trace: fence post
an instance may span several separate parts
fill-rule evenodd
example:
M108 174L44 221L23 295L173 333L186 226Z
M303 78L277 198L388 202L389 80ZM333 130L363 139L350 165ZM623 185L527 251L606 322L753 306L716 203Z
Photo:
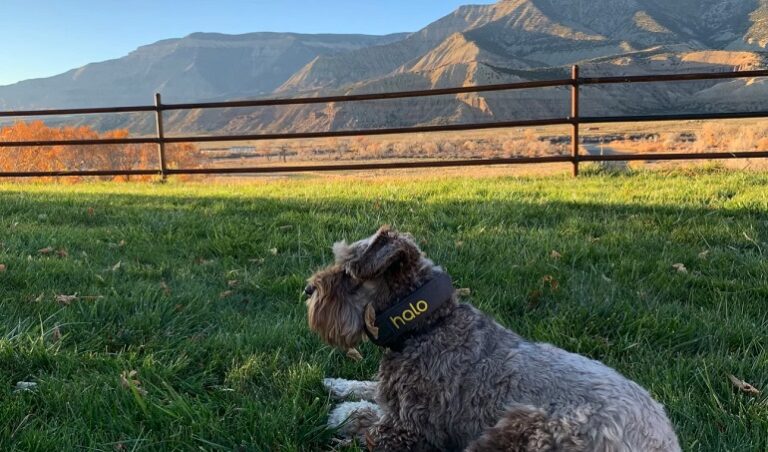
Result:
M162 180L166 180L167 176L166 172L167 168L166 164L165 147L165 142L163 120L163 113L161 108L162 102L160 93L155 93L155 105L156 127L158 142L158 150L160 169L160 173Z
M572 131L572 139L571 137L572 151L573 176L578 178L579 172L579 151L580 153L579 146L580 137L579 122L580 111L579 104L580 99L579 86L579 66L575 64L572 68L572 84L571 109Z

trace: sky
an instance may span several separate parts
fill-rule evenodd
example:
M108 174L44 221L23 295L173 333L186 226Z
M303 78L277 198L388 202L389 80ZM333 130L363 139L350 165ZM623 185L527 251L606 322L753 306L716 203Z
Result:
M182 37L194 32L216 32L234 34L263 31L314 33L351 33L382 34L414 31L451 12L463 4L490 4L491 0L230 0L0 0L0 85L7 85L21 80L51 76L93 62L121 57L138 47L163 39Z

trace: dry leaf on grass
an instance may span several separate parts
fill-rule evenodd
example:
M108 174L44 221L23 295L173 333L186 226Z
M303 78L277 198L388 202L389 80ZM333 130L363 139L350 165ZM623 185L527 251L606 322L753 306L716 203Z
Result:
M95 215L95 209L93 207L89 207L87 210L87 211L88 216L92 216L91 217Z
M456 294L461 297L469 297L471 294L471 289L469 288L458 288L460 289L456 289Z
M555 250L552 250L550 254L550 257L555 260L559 260L562 258L562 254Z
M743 392L750 395L755 396L759 396L761 393L757 388L733 375L729 375L729 378L734 387Z
M464 242L459 240L460 241L456 241L455 244L456 248L462 248L464 246Z
M80 296L77 294L70 295L63 294L59 295L55 295L55 301L59 304L65 306L69 306L72 302L77 301L93 301L103 299L104 297L100 295L86 296ZM35 300L35 302L42 301L44 295L40 294L42 295Z
M698 258L704 260L706 260L707 259L710 252L710 250L704 250L698 254Z
M112 266L110 270L113 272L117 272L123 265L122 261L118 261L115 265Z
M688 273L688 269L686 268L684 264L680 263L677 263L672 265L672 267L680 273Z
M240 280L228 280L227 282L227 286L230 288L234 288L238 286L240 282L238 281Z
M230 290L226 290L228 291L221 292L219 295L219 298L222 299L228 298L228 297L232 296L234 292Z
M7 271L7 266L4 264L0 264L0 273L4 273L3 272Z
M65 248L61 248L57 250L52 247L49 246L38 250L37 253L40 255L48 256L49 255L55 254L62 258L64 258L68 257L68 252Z
M354 348L352 348L347 351L346 356L351 359L355 361L361 361L363 358L359 351Z
M276 248L272 248L268 251L273 255L276 256L278 253L278 249Z
M553 291L557 291L559 287L559 281L551 275L545 275L541 280L542 284L548 284Z
M171 290L170 288L165 281L161 281L160 286L160 287L165 295L171 295Z
M73 295L56 295L55 297L55 301L60 304L62 305L69 306L72 302L77 300L79 295L75 294Z

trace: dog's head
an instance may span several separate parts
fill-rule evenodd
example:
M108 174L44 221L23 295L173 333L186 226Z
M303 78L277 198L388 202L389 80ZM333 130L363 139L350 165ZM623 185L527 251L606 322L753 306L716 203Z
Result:
M372 236L354 243L339 242L332 246L336 263L316 273L309 279L306 289L309 325L326 343L344 349L350 349L359 344L365 335L364 313L372 308L377 312L383 311L416 288L432 274L434 264L424 256L410 235L399 233L384 226Z

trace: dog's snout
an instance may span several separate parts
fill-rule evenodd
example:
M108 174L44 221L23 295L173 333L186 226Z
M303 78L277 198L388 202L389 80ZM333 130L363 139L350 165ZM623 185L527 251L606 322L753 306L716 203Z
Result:
M316 289L314 285L310 284L308 284L304 289L304 294L307 296L312 296Z

